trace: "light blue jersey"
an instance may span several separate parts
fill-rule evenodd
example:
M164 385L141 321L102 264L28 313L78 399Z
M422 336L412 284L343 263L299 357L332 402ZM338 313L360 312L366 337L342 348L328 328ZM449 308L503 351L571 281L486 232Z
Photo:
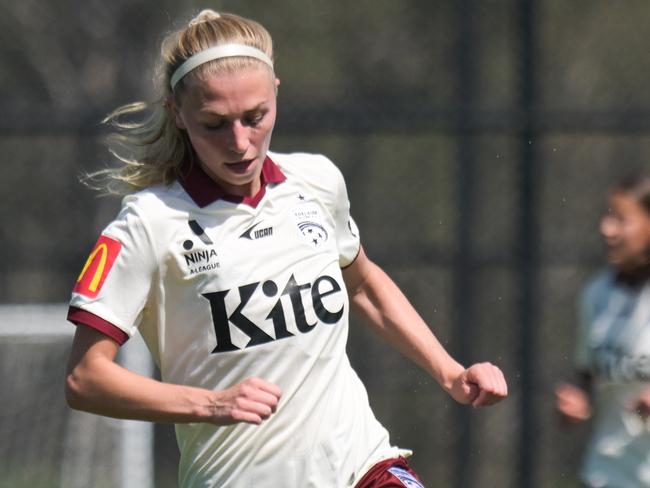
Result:
M634 287L619 284L611 270L606 270L598 275L586 286L581 298L580 316L581 321L576 353L578 369L591 372L594 379L594 393L595 413L593 435L587 450L581 473L582 479L592 487L629 488L650 487L650 426L632 410L632 404L643 390L650 388L650 284Z

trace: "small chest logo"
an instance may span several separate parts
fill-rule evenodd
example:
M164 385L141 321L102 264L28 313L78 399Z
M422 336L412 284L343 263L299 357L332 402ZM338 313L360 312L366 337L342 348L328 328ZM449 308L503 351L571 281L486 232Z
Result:
M297 225L303 237L311 243L314 247L318 247L327 240L328 234L324 227L316 222L306 221Z
M184 241L182 245L185 251L183 254L184 260L190 275L196 275L204 272L218 269L220 266L217 253L212 247L200 249L194 249L194 242L189 239ZM213 241L207 235L204 230L196 220L190 220L188 224L193 233L197 236L204 245L213 246Z
M206 249L204 250L199 250L192 252L188 252L183 255L190 274L193 275L212 270L218 269L221 266L217 259L217 252L213 249Z
M273 227L271 226L262 227L259 225L263 222L257 222L243 232L239 237L250 240L255 240L263 238L273 236Z
M301 236L315 248L319 247L328 240L328 233L325 227L319 206L312 202L307 202L294 208L293 212L295 221Z

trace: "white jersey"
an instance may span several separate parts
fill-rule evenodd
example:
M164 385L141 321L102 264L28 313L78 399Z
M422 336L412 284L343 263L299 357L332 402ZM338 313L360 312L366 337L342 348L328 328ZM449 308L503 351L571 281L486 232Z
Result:
M629 408L641 391L650 387L650 284L635 289L617 283L614 274L609 270L600 274L586 287L582 297L581 314L582 318L577 350L577 362L580 370L588 371L594 376L594 398L596 415L592 437L586 453L581 476L592 487L631 488L650 487L650 426Z
M346 352L349 306L341 269L353 262L360 249L358 231L350 215L346 188L340 171L325 157L305 154L270 154L263 166L262 188L256 197L236 200L225 195L195 164L179 183L148 189L124 198L122 212L103 232L73 291L69 319L96 328L122 343L139 328L160 370L163 381L220 391L254 375L281 386L283 394L277 412L259 426L244 424L222 427L204 423L178 424L176 429L181 455L179 478L181 487L251 487L260 488L351 487L376 461L410 453L390 446L387 433L370 410L366 390L350 365Z

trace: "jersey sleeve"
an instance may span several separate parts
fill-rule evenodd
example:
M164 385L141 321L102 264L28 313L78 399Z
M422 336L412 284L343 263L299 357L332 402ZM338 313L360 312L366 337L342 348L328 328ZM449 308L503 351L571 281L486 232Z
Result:
M145 222L137 210L135 203L125 203L117 218L104 229L82 269L73 288L68 318L73 323L86 325L96 329L111 337L121 344L134 334L144 312L152 286L152 281L156 268L155 251Z
M337 177L337 187L335 203L334 215L337 245L339 253L339 263L342 268L346 267L353 263L357 256L360 250L360 240L359 231L353 218L350 212L350 204L344 177L337 167L336 173Z

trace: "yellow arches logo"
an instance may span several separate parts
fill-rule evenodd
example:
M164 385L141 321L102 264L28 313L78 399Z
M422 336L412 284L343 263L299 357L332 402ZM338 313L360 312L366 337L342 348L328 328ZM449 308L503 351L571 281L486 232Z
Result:
M73 292L78 293L93 298L97 296L121 248L121 242L103 235L98 240L88 258L78 278Z
M96 292L102 275L106 265L108 250L107 245L102 243L93 250L86 262L77 280L77 284L81 281L90 265L96 256L100 253L100 260L88 286L89 291Z

